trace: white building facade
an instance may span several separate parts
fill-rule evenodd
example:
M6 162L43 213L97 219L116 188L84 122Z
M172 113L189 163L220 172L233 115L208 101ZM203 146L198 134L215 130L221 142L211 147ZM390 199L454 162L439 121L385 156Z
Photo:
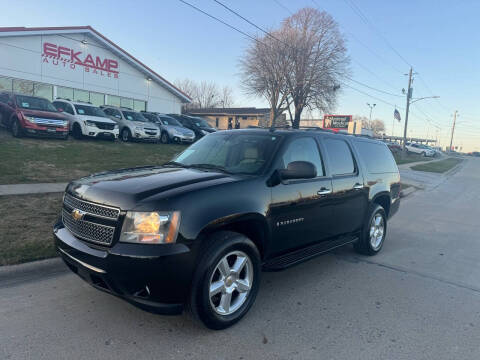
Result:
M180 113L182 104L190 102L190 98L165 79L89 26L83 27L39 28L0 28L0 90L9 90L14 92L43 97L52 100L59 98L88 102L98 106L103 105L125 106L138 111L144 110L165 113Z

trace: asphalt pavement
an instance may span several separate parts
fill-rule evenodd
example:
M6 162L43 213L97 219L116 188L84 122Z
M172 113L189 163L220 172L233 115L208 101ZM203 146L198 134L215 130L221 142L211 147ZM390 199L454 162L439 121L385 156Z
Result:
M223 331L210 331L193 321L188 314L173 317L154 315L141 311L121 300L94 289L69 272L49 271L43 276L19 277L17 282L0 280L0 359L279 359L480 359L480 229L480 159L470 159L435 187L415 192L402 201L400 212L389 222L388 237L381 253L374 257L359 256L347 247L282 272L263 274L262 284L256 303L248 315L238 325Z

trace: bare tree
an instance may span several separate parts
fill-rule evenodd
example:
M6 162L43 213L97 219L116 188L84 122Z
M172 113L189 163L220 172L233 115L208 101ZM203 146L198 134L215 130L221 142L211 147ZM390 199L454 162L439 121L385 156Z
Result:
M234 103L233 96L233 92L232 88L228 86L224 86L221 90L220 94L219 95L219 105L223 108L227 108L232 107Z
M192 103L187 105L185 109L202 108L207 108L219 106L228 107L233 103L232 89L230 87L226 86L221 89L215 82L202 81L198 83L190 79L176 80L174 85L184 92L192 98Z
M270 103L270 117L269 126L275 126L275 122L278 117L284 110L287 103L287 97L288 95L285 74L288 65L286 56L281 43L278 43L277 38L278 32L271 32L270 34L256 39L247 50L244 56L240 61L240 74L242 81L242 87L247 94L265 98Z
M195 96L197 86L195 82L190 79L187 78L183 79L177 79L174 83L175 86L193 99L194 94Z
M353 121L361 121L362 125L361 126L366 129L372 130L374 134L378 135L382 134L385 130L385 124L383 120L379 119L375 119L371 121L366 117L364 116L355 115L354 117L353 115Z
M280 33L282 41L289 45L286 49L286 55L290 64L285 75L288 91L288 95L295 112L292 125L295 129L299 127L302 112L305 108L316 109L327 112L334 107L337 95L339 77L343 76L348 73L347 67L349 60L346 54L345 40L339 30L338 25L330 15L323 11L311 8L304 8L283 21Z

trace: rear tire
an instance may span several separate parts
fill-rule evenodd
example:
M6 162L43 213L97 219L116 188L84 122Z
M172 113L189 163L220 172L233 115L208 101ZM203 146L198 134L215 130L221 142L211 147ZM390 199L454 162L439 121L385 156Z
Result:
M72 131L72 134L75 139L79 140L83 138L83 134L80 125L78 123L74 123Z
M386 237L387 225L387 217L384 209L381 205L373 204L370 207L369 214L365 223L359 240L354 245L354 249L359 253L370 256L376 255L382 248Z
M226 328L238 322L249 310L253 304L259 289L261 268L259 251L252 241L243 235L232 232L219 232L211 236L208 240L194 275L190 298L190 308L194 316L209 328L217 330Z
M121 137L122 141L126 142L131 141L131 133L129 129L128 128L124 128L123 130L122 128Z
M14 119L11 126L12 135L15 137L19 138L23 136L23 130L18 119Z

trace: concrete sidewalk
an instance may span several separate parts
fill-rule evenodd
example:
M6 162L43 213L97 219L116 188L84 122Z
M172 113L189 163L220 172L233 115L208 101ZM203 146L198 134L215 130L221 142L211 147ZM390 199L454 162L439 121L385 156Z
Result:
M18 184L4 185L0 185L0 196L11 195L38 194L39 193L48 193L63 192L65 189L68 183L35 183L31 184Z

